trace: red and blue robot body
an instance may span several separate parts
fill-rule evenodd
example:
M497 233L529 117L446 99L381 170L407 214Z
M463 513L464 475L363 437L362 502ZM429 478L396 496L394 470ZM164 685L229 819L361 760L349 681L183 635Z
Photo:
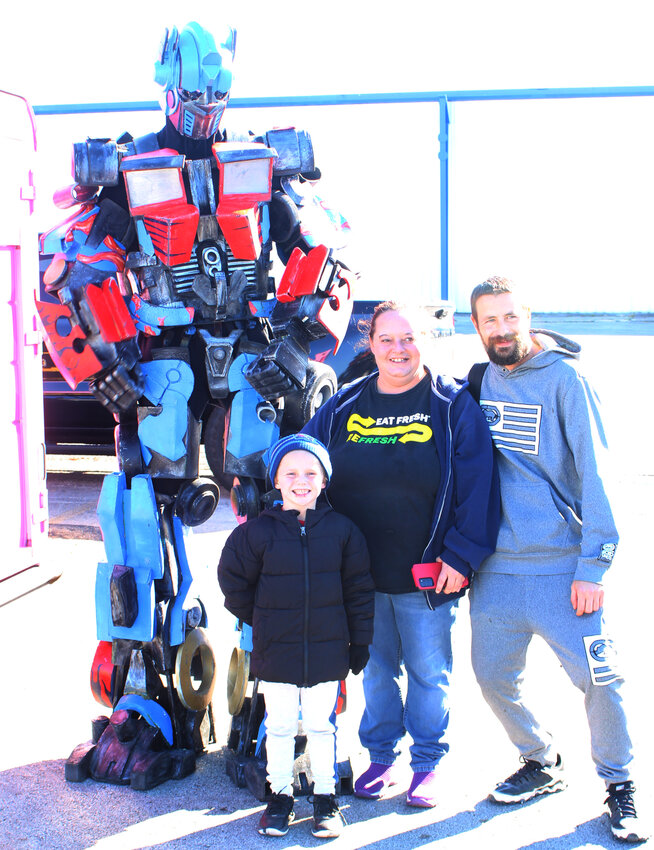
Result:
M154 78L164 86L165 128L142 138L92 139L74 146L74 187L56 194L58 207L78 207L68 220L42 237L42 252L54 256L44 276L45 287L59 302L38 302L46 343L55 363L72 388L87 380L95 396L115 415L119 472L105 478L98 508L107 561L98 565L95 602L99 645L91 678L96 698L113 709L111 717L97 720L93 742L79 745L66 764L66 778L76 782L86 777L147 788L171 776L186 776L212 734L211 698L215 675L214 657L204 630L207 612L195 592L184 540L189 528L205 522L216 507L220 491L213 480L198 477L202 416L208 404L220 406L225 414L224 470L236 479L231 499L242 520L257 513L266 497L265 472L269 449L284 434L299 429L337 385L331 369L308 358L312 341L331 336L336 350L346 331L352 308L352 275L338 259L348 225L315 197L312 184L318 177L309 135L290 127L248 139L230 139L217 128L228 98L235 33L230 29L220 45L196 23L181 31L166 32ZM285 268L277 285L271 273L274 246Z

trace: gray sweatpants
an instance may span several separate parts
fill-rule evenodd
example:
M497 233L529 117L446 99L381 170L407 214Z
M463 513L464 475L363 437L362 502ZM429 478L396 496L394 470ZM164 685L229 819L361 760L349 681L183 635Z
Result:
M591 738L591 751L598 775L608 784L628 780L632 751L620 690L623 682L617 669L612 642L607 635L602 612L577 616L570 602L570 593L573 576L568 574L528 576L481 572L475 578L470 596L473 668L485 699L524 758L547 764L555 763L557 752L550 735L541 728L531 711L524 705L521 688L527 650L533 636L540 635L553 650L573 684L583 691Z

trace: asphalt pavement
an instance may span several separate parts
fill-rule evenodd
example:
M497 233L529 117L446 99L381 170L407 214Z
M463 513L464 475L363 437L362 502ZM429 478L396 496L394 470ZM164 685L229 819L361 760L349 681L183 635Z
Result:
M285 838L259 837L255 828L264 805L226 776L223 744L212 745L191 776L144 792L86 781L77 785L64 782L64 761L75 746L90 737L90 720L103 711L90 696L89 671L95 648L93 589L96 563L105 557L94 512L104 472L113 471L113 459L93 457L48 457L50 533L42 558L61 567L61 579L0 609L2 696L0 703L0 847L57 850L135 850L139 848L312 848L328 843L310 836L310 806L305 797L297 801L298 818ZM551 652L536 640L530 650L525 686L546 726L554 733L567 766L569 789L513 808L492 803L485 798L493 785L519 767L514 751L481 696L470 668L468 610L464 599L454 632L455 664L451 700L450 752L439 767L439 805L430 811L407 808L404 795L410 778L406 751L401 760L405 780L387 800L373 803L345 795L340 802L349 826L331 847L383 850L439 846L442 850L491 846L500 850L617 847L603 812L604 789L593 770L582 697L568 681ZM654 353L654 336L639 324L632 334L603 327L600 335L575 327L584 350L584 359L602 398L616 469L616 507L622 529L622 541L607 584L607 610L629 685L626 697L634 742L641 813L654 815L654 780L648 770L654 762L654 739L651 728L652 663L650 626L654 581L651 535L654 498L654 455L651 438L654 405L647 375ZM226 740L229 718L224 697L228 659L235 641L233 618L224 610L214 574L219 552L234 522L226 497L210 521L195 532L191 542L191 559L210 618L210 633L218 664L218 681L213 702L220 743ZM355 773L368 766L355 732L362 707L361 676L348 679L348 709L341 719L340 745L350 755ZM461 375L482 354L475 337L464 333L435 356L441 370Z

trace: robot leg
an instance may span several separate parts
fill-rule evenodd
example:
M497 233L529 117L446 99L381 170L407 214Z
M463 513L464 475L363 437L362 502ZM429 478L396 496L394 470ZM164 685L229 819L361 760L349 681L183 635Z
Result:
M206 617L203 605L193 592L193 579L186 554L185 539L189 526L207 519L207 502L217 503L217 487L201 480L186 481L176 494L168 479L158 480L147 474L128 476L123 472L106 477L98 507L107 561L98 565L96 580L96 607L97 635L101 642L93 667L91 680L96 699L114 709L110 717L93 721L93 740L76 748L66 764L66 779L79 782L89 776L99 781L130 785L144 791L169 778L180 778L194 770L196 756L214 736L211 700L215 678L214 655L205 631ZM157 419L168 426L178 424L177 431L186 427L179 415L167 415L166 404ZM148 431L151 459L164 446Z

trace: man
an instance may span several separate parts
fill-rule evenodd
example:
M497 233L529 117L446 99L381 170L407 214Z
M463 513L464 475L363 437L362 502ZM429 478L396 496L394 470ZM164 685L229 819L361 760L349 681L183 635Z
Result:
M500 475L502 516L497 548L478 571L471 595L473 668L485 698L521 754L522 767L495 788L489 797L500 803L520 802L565 788L562 760L549 737L523 702L521 688L527 649L534 634L540 635L554 651L569 677L584 693L591 738L592 755L598 774L606 783L611 830L618 839L635 842L647 838L637 815L630 772L632 749L620 694L622 684L603 619L603 577L615 554L618 536L603 474L606 446L597 397L578 367L579 345L552 332L530 332L530 311L511 282L494 276L474 289L471 298L472 320L490 359L481 381L480 401L493 436Z

